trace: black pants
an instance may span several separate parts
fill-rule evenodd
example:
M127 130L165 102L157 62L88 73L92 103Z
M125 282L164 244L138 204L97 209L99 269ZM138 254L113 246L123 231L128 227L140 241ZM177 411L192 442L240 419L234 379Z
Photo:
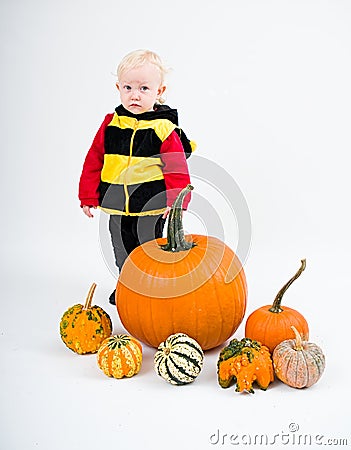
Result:
M120 271L127 256L138 246L150 240L162 237L165 223L165 219L162 219L162 215L152 216L134 216L110 215L109 226L116 264Z

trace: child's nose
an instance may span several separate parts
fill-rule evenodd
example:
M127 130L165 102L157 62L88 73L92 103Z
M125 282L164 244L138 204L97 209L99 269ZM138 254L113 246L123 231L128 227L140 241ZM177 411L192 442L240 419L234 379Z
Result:
M132 94L132 99L139 99L140 95L140 93L138 89L133 89Z

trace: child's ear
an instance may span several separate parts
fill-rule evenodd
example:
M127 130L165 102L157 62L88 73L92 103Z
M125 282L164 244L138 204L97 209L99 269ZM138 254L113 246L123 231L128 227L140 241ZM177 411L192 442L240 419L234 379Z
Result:
M165 85L161 85L158 90L158 96L161 97L165 91L166 90L166 86Z
M116 82L116 86L118 90L119 91L120 91L120 87L118 82Z

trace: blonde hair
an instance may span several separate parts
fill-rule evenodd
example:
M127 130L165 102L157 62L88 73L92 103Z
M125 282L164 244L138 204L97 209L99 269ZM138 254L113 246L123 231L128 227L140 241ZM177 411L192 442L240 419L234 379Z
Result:
M134 69L148 63L155 65L159 70L161 78L161 84L164 84L166 75L169 71L169 70L159 56L155 53L149 50L139 49L141 50L136 50L129 53L122 59L118 66L117 71L117 79L119 80L124 72ZM161 97L158 99L160 103L164 103L164 99Z

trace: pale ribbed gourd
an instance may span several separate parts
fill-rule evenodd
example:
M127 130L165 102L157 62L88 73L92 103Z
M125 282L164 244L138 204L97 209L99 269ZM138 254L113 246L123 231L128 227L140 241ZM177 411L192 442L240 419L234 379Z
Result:
M320 347L312 343L302 339L301 335L293 325L292 329L295 335L295 339L285 340L276 346L273 353L273 363L276 376L283 382L288 385L295 388L302 388L309 387L316 383L320 378L325 368L325 357L323 352Z

